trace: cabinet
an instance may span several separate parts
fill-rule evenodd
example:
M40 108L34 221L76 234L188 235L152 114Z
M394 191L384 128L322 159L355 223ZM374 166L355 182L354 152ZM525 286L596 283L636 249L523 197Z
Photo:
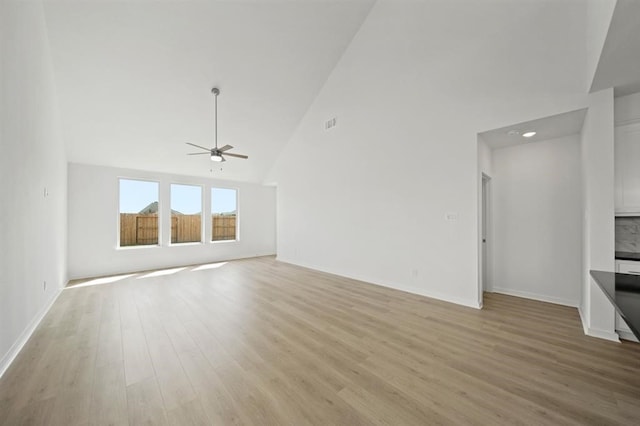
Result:
M616 272L623 273L640 275L640 261L616 260ZM616 311L615 328L620 337L627 340L638 341L633 334L624 320L620 316Z
M614 148L615 161L614 165L615 177L615 208L616 214L640 214L640 123L635 123L615 127L615 143Z

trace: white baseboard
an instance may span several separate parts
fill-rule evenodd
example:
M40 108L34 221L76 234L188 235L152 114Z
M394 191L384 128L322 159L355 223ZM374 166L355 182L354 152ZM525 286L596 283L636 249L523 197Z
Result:
M616 330L616 331L620 338L626 340L635 342L639 342L639 341L632 332L623 330Z
M61 287L52 297L50 301L44 305L41 309L31 321L0 361L0 379L15 359L31 336L44 317L48 312L63 290Z
M583 331L585 335L589 335L588 331L589 329L586 319L583 313L580 304L578 307L578 310L582 326L583 326Z
M593 328L589 328L586 333L589 336L607 340L614 342L620 343L620 341L619 337L617 333L604 330L595 329Z
M572 307L578 307L579 303L580 302L567 299L560 298L523 291L511 289L501 288L493 287L492 292L508 295L530 299L555 304Z
M578 306L578 310L583 328L584 334L588 336L602 339L614 342L620 343L620 341L618 333L605 330L590 328L588 324L580 306Z
M377 281L370 278L351 275L322 268L317 266L282 258L281 256L277 256L276 260L298 266L329 274L340 276L346 278L355 280L370 284L401 291L447 302L477 309L482 309L481 305L477 300L452 297L441 293L427 291L421 288L394 284L393 285Z

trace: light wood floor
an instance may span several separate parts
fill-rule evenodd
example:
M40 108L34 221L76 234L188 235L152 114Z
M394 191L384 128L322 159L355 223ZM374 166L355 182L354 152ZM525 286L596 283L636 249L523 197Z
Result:
M484 310L475 310L284 264L269 257L231 262L209 270L190 267L170 275L138 274L113 283L67 287L0 382L0 424L101 424L339 425L509 424L640 424L640 345L632 343L617 344L584 337L576 309L506 296L486 294Z

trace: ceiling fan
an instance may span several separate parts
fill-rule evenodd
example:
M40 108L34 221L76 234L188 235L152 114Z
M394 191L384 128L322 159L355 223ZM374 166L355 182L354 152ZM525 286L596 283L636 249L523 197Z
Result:
M222 162L226 161L223 155L227 156L240 158L245 159L249 156L226 152L234 147L230 145L226 145L218 149L217 132L217 98L220 92L219 89L214 87L211 91L215 97L215 131L214 136L215 148L207 148L202 146L187 142L188 145L205 150L206 152L189 153L186 155L200 155L209 154L212 161L218 162Z

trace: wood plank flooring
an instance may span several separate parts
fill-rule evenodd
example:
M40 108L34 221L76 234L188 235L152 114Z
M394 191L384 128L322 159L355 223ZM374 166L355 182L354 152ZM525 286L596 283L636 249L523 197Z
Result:
M495 294L486 294L484 310L472 309L289 265L267 257L168 271L166 275L142 273L109 282L94 280L67 287L0 382L0 424L110 425L328 425L521 424L640 424L640 345L628 342L617 344L584 336L576 309Z

